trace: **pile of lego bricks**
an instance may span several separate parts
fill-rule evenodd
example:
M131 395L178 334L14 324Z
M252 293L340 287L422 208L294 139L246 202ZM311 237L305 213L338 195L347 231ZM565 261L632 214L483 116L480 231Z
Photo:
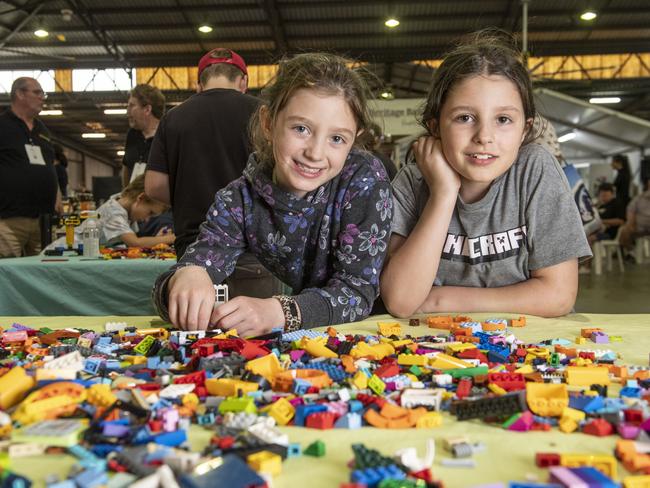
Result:
M103 258L108 260L113 259L139 259L143 258L150 259L176 259L175 247L162 243L149 248L145 247L111 248L102 248L100 252Z
M625 487L650 486L649 412L650 384L648 369L617 364L617 356L609 350L577 350L573 343L603 343L617 339L596 328L584 329L577 340L556 339L525 345L511 331L525 325L525 319L474 321L469 317L431 316L426 325L437 332L417 337L403 336L399 323L378 323L377 335L345 335L330 327L325 332L303 331L245 340L231 334L129 328L125 323L107 323L103 333L74 329L34 329L14 324L0 331L0 440L1 486L27 486L28 480L11 471L10 460L20 456L67 452L78 459L67 480L48 479L49 488L110 486L162 486L205 487L263 486L280 473L284 458L297 455L324 456L325 444L317 441L303 449L276 427L291 425L316 429L374 427L385 429L436 428L444 421L478 419L515 432L555 430L600 436L619 435L615 454L628 471L637 474L624 479ZM388 457L359 445L354 450L350 483L341 486L395 487L442 486L432 476L433 453L420 460L412 450ZM607 455L538 453L537 466L549 468L551 485L516 483L509 486L615 486L617 459ZM213 431L213 437L203 452L187 452L187 433L192 422ZM464 441L449 443L449 463L469 457L476 446ZM588 466L610 481L580 485L563 481L589 476Z

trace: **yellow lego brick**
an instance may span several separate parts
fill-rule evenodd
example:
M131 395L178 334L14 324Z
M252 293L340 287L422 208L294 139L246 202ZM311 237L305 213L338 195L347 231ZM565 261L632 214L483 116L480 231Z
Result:
M413 343L413 341L409 339L400 339L398 340L389 340L388 342L396 349Z
M0 377L0 409L5 410L17 404L34 385L34 379L26 374L25 370L20 365L12 368L9 372Z
M283 370L276 355L274 354L268 354L268 355L248 361L246 364L245 369L255 374L259 374L269 381L272 381L274 376Z
M585 416L585 413L581 411L567 407L563 411L559 423L559 428L562 432L569 433L574 431L578 428L580 421L584 420Z
M118 398L112 393L110 385L106 384L94 384L89 387L87 391L87 399L90 404L94 406L101 407L108 407L114 403Z
M489 383L488 385L488 389L494 393L498 395L503 395L507 393L507 391L498 385L493 383Z
M245 394L256 391L260 388L257 383L228 378L210 378L205 381L205 385L208 391L211 395L228 397L231 396L238 396L240 391Z
M281 426L287 425L295 415L295 409L291 403L285 398L280 398L269 407L267 411L268 415L275 419L277 424Z
M613 479L617 479L617 461L615 457L611 455L601 454L597 455L587 454L560 454L560 462L561 466L572 468L586 466L590 466L601 471L604 475Z
M476 349L476 346L472 343L453 342L455 343L448 343L445 352L450 355L457 354L470 349Z
M390 336L394 335L399 336L402 334L401 326L399 323L395 322L392 323L378 322L378 331L380 335L386 336Z
M550 355L550 351L545 348L536 347L527 349L527 354L525 358L525 363L531 363L535 359L539 358L544 359L548 359Z
M442 425L442 415L438 412L428 412L417 419L416 424L416 428L425 428L425 429L438 427Z
M365 373L361 371L358 371L353 377L351 382L354 387L360 390L363 389L367 388L368 384L368 379L369 379Z
M247 463L252 469L258 472L271 474L273 476L280 476L282 469L282 458L278 455L269 451L261 451L256 453L252 454L247 457Z
M515 373L525 374L529 374L534 372L532 365L528 364L524 364L524 365L520 367L515 370Z
M376 360L380 360L387 356L394 354L395 350L391 344L387 343L382 343L371 346L362 341L358 343L351 351L350 354L354 359L367 358Z
M579 336L577 336L575 340L575 343L578 344L585 344L587 341L587 339L583 337Z
M568 391L565 384L527 382L526 387L526 398L530 411L541 416L561 416L564 410L569 404Z
M650 475L642 475L638 476L628 476L623 479L623 488L650 488Z
M59 395L41 400L29 402L25 401L19 405L18 409L13 413L12 418L16 421L24 425L51 418L53 418L52 413L82 402L84 399L74 398L68 395Z
M127 355L129 356L124 356L124 359L129 362L133 365L146 364L148 358L146 356L138 355Z
M413 365L422 366L426 366L429 358L423 355L415 354L400 354L397 361L399 365L411 366Z
M300 342L300 348L305 350L306 352L315 357L338 358L338 354L337 354L326 346L326 339L322 337L311 339L307 337L303 337Z
M442 354L438 354L430 359L430 367L443 370L445 369L468 368L473 367L473 364L467 362L449 355L441 353Z
M592 366L586 367L570 366L565 369L566 383L573 386L589 386L593 384L604 385L610 385L609 370L606 366Z

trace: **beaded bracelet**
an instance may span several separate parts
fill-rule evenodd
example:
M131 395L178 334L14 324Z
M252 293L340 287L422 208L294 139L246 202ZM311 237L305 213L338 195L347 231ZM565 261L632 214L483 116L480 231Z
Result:
M284 332L292 332L301 329L302 321L299 307L295 299L290 296L282 295L276 295L272 297L276 299L280 302L285 319Z

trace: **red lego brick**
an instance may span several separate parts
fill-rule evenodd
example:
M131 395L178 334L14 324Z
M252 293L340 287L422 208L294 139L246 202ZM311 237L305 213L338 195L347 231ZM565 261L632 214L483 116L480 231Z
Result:
M309 428L314 428L323 430L333 428L335 420L335 414L328 412L319 412L308 415L305 421L305 426Z
M508 392L513 391L521 390L525 389L525 379L523 374L517 373L488 373L488 382L493 383L499 386Z
M381 366L374 371L375 375L381 378L386 378L395 376L399 374L399 366L395 363L386 364Z
M631 409L625 409L623 411L626 423L637 425L641 424L643 421L643 413L641 410Z
M535 460L537 466L541 468L545 468L555 466L559 466L561 460L559 454L555 453L536 453Z
M607 436L612 434L614 430L612 425L608 422L606 420L597 418L591 421L581 429L584 434L599 436Z
M204 370L194 372L174 379L173 384L188 384L193 383L198 386L204 386L205 384L206 375Z
M471 379L465 378L460 378L456 391L456 395L459 399L463 399L469 396L472 387L472 383Z

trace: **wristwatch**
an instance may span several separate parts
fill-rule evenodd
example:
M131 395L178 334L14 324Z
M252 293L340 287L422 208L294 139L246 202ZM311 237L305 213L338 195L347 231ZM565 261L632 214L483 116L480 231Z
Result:
M301 329L302 322L300 310L297 303L293 297L285 295L276 295L272 297L276 299L280 302L285 319L284 332L292 332Z

